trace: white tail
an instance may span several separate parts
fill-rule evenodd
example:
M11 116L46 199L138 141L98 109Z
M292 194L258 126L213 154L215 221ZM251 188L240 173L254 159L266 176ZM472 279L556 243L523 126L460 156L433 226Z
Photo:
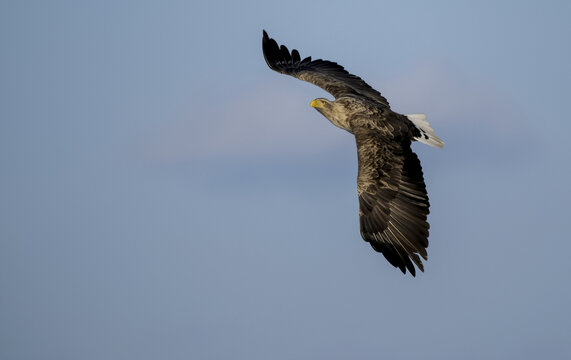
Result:
M444 142L436 135L434 131L426 120L426 114L408 114L407 117L417 128L420 132L421 136L414 139L418 141L434 147L440 148L444 148Z

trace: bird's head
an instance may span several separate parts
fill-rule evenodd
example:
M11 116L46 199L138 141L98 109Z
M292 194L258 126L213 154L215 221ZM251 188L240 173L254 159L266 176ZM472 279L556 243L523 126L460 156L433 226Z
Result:
M310 103L310 107L314 108L326 117L328 118L328 114L330 114L332 110L333 104L334 103L324 98L318 98L314 100Z
M310 103L310 106L318 111L336 126L349 131L349 125L347 119L347 112L346 112L343 104L338 101L331 101L324 98L317 98Z

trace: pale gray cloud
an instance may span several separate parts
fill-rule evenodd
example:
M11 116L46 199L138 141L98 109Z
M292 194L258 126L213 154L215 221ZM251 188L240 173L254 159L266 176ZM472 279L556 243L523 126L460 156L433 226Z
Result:
M223 99L215 107L211 105L207 107L198 103L191 104L188 109L195 109L184 113L176 119L163 125L145 145L148 158L162 161L181 161L206 158L240 155L244 156L263 157L270 155L314 154L328 151L341 143L345 134L330 125L328 121L308 105L314 97L322 96L320 90L316 87L313 95L308 91L304 91L303 85L299 82L288 83L285 77L254 88L250 88L232 98ZM270 70L262 68L260 71Z

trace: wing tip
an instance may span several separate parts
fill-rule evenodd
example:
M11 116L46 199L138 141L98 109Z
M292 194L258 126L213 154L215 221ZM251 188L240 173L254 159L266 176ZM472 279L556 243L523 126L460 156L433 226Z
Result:
M422 272L424 272L424 266L418 255L414 252L407 252L403 253L392 244L374 242L375 238L371 239L365 234L361 233L364 239L372 246L375 251L380 252L391 265L399 269L402 273L406 275L407 271L414 277L416 277L416 268Z
M310 57L301 60L301 58L298 50L294 49L290 50L284 45L278 44L276 40L270 37L267 33L265 29L263 29L262 47L263 55L268 66L273 70L281 73L288 74L288 68L293 68L311 61Z
M273 70L278 70L276 66L277 63L280 59L281 55L280 48L276 41L268 36L267 31L263 30L262 46L262 50L264 58L268 66Z

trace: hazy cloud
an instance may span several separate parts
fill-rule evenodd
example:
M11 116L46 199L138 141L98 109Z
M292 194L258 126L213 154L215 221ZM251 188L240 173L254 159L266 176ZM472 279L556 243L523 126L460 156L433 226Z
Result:
M308 105L313 98L324 96L332 97L313 85L290 79L284 76L252 87L233 97L216 100L223 103L193 103L188 105L188 110L157 130L145 143L144 147L147 158L162 162L185 161L215 157L240 156L264 157L268 155L316 154L330 151L346 140L347 134L332 125ZM427 63L413 69L383 86L380 91L388 97L394 111L405 113L426 113L432 126L441 137L477 137L488 146L507 142L528 143L530 120L528 115L521 113L510 98L493 87L493 83L479 82L473 76L437 63Z
M200 104L193 104L189 108L198 109L195 113L187 113L158 130L156 136L150 139L146 146L149 157L161 161L182 161L195 159L233 155L264 156L271 154L308 154L324 152L339 144L344 135L339 129L331 127L328 121L309 106L310 100L321 95L318 90L313 97L307 97L300 84L289 84L285 81L276 80L271 83L255 88L251 88L235 97L227 99L216 107L211 106L207 108Z

